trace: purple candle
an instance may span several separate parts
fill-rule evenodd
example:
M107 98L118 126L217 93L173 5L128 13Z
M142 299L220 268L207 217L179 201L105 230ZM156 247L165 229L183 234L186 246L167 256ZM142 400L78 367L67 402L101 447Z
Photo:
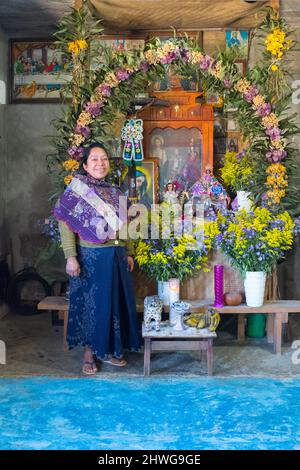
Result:
M214 282L215 296L215 300L214 307L219 308L217 307L222 307L224 306L223 297L223 272L224 266L222 265L215 265L214 268Z

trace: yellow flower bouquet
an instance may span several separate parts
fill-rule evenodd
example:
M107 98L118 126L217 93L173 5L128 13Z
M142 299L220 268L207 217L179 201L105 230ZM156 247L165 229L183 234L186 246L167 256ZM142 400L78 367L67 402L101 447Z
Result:
M193 276L199 270L209 271L208 260L208 254L212 247L213 236L205 230L203 240L199 241L192 235L184 234L179 237L174 237L155 239L138 240L136 244L136 261L139 266L149 277L158 281L168 281L169 279L176 278L180 280Z

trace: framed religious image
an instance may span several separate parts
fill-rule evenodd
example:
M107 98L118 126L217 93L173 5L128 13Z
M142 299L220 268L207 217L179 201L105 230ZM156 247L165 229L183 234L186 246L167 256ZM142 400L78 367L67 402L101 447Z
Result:
M150 141L149 156L159 160L159 186L160 194L162 194L166 186L169 181L175 182L177 186L183 190L189 190L200 176L202 169L203 148L202 135L199 129L195 127L189 128L184 127L176 129L168 128L158 128L154 129L149 137Z
M235 118L235 114L233 112L229 112L227 113L226 124L226 131L229 132L239 132L239 130L237 122Z
M226 33L226 46L230 48L234 48L237 52L237 56L241 59L248 59L249 39L249 32L247 31L233 30L227 30Z
M239 152L239 140L238 136L234 136L230 135L228 137L227 135L226 149L227 151L232 152Z
M60 102L64 85L68 83L71 79L71 75L72 65L58 49L53 40L27 40L12 39L10 42L10 91L10 103Z
M238 71L238 73L242 76L244 76L246 74L247 62L248 61L244 60L240 59L242 60L235 60L234 62L237 67Z
M158 159L144 159L141 165L136 166L136 182L137 196L138 202L144 204L148 208L150 208L152 204L158 203ZM129 195L128 167L126 167L121 177L120 186L125 195Z
M204 93L205 98L205 102L208 104L212 104L215 107L219 108L223 106L223 97L217 93L207 92Z

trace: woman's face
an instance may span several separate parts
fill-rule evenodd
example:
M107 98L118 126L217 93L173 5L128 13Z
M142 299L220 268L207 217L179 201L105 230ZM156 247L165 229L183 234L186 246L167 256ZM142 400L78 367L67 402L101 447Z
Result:
M106 152L103 148L95 147L91 149L91 150L87 160L87 164L83 164L84 170L91 176L96 179L102 179L106 177L110 169L108 157Z

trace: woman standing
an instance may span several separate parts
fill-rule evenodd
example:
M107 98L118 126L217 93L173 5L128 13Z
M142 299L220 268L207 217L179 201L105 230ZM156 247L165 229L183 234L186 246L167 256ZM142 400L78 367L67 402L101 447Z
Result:
M115 366L125 366L126 362L123 356L123 348L138 351L139 347L134 289L130 273L134 266L134 259L128 254L125 242L118 239L116 220L121 224L127 222L127 205L125 214L121 215L119 197L123 195L119 188L104 181L109 171L109 162L107 152L102 144L94 144L85 150L83 161L83 168L86 174L76 174L60 199L53 212L59 223L62 245L67 262L66 270L70 278L70 301L67 340L70 347L79 345L85 347L82 372L86 374L93 374L97 372L94 356Z

